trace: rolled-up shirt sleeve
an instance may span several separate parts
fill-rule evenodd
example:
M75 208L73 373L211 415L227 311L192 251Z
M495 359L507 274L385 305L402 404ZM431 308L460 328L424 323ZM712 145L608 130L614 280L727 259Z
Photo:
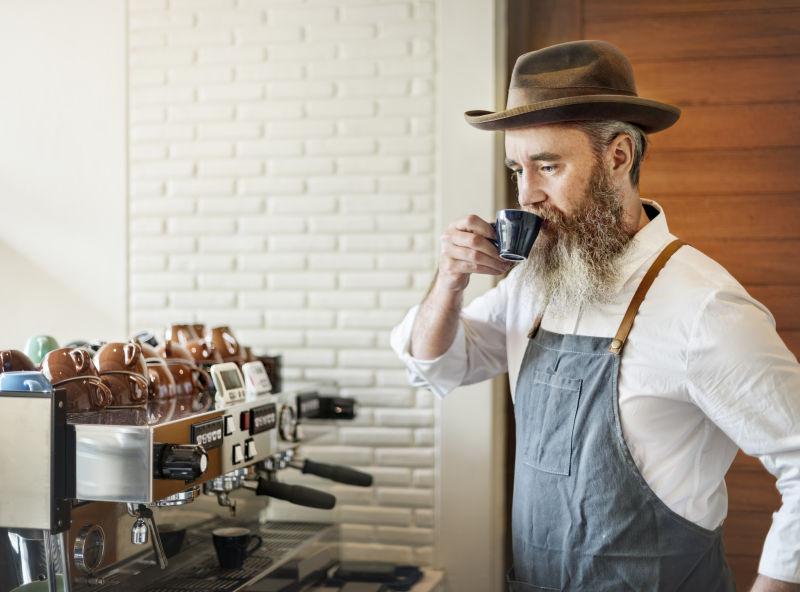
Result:
M800 583L800 365L776 332L774 319L767 309L740 289L717 290L707 297L696 319L687 351L687 374L690 384L690 394L695 402L713 422L747 454L758 458L767 470L777 478L776 485L782 497L782 506L773 515L772 524L765 541L759 565L759 573L778 580Z
M447 351L436 359L424 360L413 357L410 352L412 330L420 305L414 306L391 332L391 346L406 366L410 384L416 387L423 387L442 397L459 386L480 382L507 371L506 334L506 313L508 285L516 275L516 269L495 287L473 301L462 310L455 338Z

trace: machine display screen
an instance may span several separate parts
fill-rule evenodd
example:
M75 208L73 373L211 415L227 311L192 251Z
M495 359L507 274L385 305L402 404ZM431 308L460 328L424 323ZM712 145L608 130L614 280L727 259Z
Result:
M242 389L243 387L239 373L235 370L225 370L220 373L225 390Z

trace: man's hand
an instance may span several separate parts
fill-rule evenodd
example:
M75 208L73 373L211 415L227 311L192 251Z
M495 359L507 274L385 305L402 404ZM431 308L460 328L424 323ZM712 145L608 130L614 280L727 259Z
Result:
M449 225L441 239L441 251L437 275L418 312L412 331L410 353L417 358L425 360L435 359L447 351L452 343L457 331L464 290L468 284L471 273L499 275L508 271L514 265L500 259L498 251L490 240L496 237L491 225L477 216L471 215Z
M751 592L800 592L800 584L781 581L759 574L756 579L751 589Z
M449 225L441 237L441 247L437 281L437 288L453 291L463 291L468 284L471 272L494 275L502 275L514 265L501 259L496 248L489 240L496 238L492 225L475 215L470 215Z

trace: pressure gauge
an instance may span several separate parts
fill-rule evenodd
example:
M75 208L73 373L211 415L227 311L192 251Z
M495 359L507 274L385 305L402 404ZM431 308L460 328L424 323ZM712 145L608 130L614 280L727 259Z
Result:
M103 559L105 548L105 537L103 529L98 525L87 525L82 528L74 542L73 555L75 566L80 570L86 573L91 573L99 567Z
M297 417L294 408L288 404L283 404L280 410L278 421L278 428L280 436L284 441L295 442L297 439Z

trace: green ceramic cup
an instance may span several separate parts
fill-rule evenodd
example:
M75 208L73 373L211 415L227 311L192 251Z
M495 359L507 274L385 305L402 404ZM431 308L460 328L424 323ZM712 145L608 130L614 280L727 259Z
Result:
M43 359L49 352L59 348L57 341L52 336L44 335L36 335L30 337L27 341L24 352L37 367L40 366Z

